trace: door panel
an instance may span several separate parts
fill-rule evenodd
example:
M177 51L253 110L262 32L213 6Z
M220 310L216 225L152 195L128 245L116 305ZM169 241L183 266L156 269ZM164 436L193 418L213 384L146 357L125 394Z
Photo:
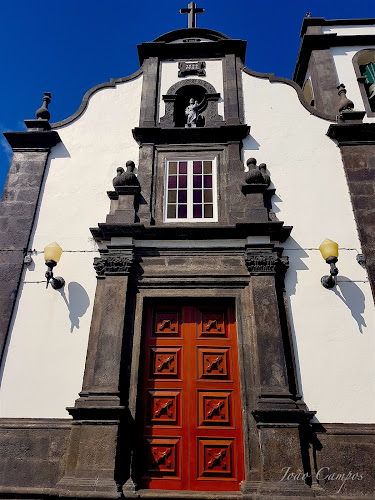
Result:
M227 306L210 305L169 307L157 306L148 309L143 332L144 341L142 362L143 369L138 410L140 417L139 421L146 448L143 464L146 469L141 487L155 489L214 491L237 491L244 477L242 425L238 365L237 342L233 309Z

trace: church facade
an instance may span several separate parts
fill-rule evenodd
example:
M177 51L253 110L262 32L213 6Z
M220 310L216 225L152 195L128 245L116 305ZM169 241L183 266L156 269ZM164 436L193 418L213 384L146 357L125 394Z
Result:
M195 17L201 10L192 2L188 6L189 28L170 32L138 46L140 69L132 75L101 84L88 91L75 115L50 125L47 92L35 120L25 120L28 131L4 133L14 152L1 204L2 277L0 339L1 364L0 413L0 498L244 498L371 498L375 490L373 459L375 448L374 319L375 271L374 242L375 116L375 20L329 20L305 17L294 81L252 71L244 66L246 43L209 29L196 28ZM43 247L56 240L64 251L58 264L52 259L46 287ZM326 264L318 249L325 237L339 242L339 259L330 253Z

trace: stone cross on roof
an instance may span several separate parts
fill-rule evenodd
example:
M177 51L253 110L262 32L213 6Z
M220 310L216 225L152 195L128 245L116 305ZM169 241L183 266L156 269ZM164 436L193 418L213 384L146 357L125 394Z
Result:
M188 14L188 28L196 28L196 14L200 14L205 12L203 8L197 8L196 4L193 2L188 3L188 8L184 8L180 9L180 13L183 14Z

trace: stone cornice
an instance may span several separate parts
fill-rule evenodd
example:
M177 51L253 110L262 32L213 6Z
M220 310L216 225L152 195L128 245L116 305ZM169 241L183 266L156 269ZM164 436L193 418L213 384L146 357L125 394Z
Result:
M339 146L350 145L370 145L375 144L375 123L345 123L341 124L331 124L328 130L327 135L338 142Z
M167 43L159 39L156 41L143 43L138 46L138 53L141 66L146 58L152 57L156 57L160 59L182 59L197 58L201 59L223 57L228 54L233 54L239 57L243 63L245 59L247 42L242 40L226 39L219 39L215 41L203 43L204 42L174 43ZM195 29L189 29L189 38L194 37L199 37L204 38L204 30L199 30L200 36ZM187 30L180 30L184 32Z
M306 32L309 26L317 26L321 27L326 26L358 26L371 25L375 24L375 18L365 18L343 19L331 19L327 20L322 17L305 17L303 21L300 35L301 39Z
M181 128L139 127L132 130L134 139L140 144L146 143L151 144L206 144L227 143L230 141L240 141L249 135L250 131L250 126L241 124L243 125L221 125L217 127L191 128Z
M134 239L163 240L181 240L232 239L243 239L249 236L270 236L271 240L283 242L288 238L292 230L292 226L284 226L284 223L279 221L269 221L262 223L241 223L231 226L220 225L215 223L199 224L189 224L183 225L166 224L162 226L145 226L139 223L131 224L99 224L99 228L90 228L91 233L97 241L110 240L111 237L118 236L134 237Z
M61 141L59 134L55 131L49 130L34 130L32 131L4 132L4 135L13 150L21 149L26 150L39 150L44 149L48 150L57 144Z

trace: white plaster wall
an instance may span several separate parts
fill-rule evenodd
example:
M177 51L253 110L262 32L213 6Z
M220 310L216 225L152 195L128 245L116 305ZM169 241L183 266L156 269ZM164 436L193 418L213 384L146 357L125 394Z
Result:
M159 111L158 122L165 113L165 104L162 98L163 95L167 94L169 88L176 83L185 79L198 79L206 81L213 85L217 92L220 93L221 97L218 102L218 112L225 120L224 113L224 103L223 80L223 71L222 60L206 60L206 77L193 75L180 78L178 76L178 61L162 61L160 64L160 76L159 99Z
M356 261L356 254L361 251L339 149L326 135L330 123L312 115L301 105L293 88L281 83L272 83L243 74L243 79L246 121L251 127L251 137L244 140L244 164L250 156L266 163L277 191L273 199L273 207L279 220L293 226L292 236L283 245L290 260L290 267L286 275L286 289L289 302L291 323L296 349L300 383L305 402L311 410L317 411L317 419L322 422L375 422L375 359L374 340L375 322L373 301L366 273ZM329 268L318 251L319 244L327 237L339 242L340 252L338 266L340 272L338 286L333 290L325 290L320 283L321 276L327 274Z
M322 27L322 34L332 34L336 33L340 36L349 35L371 35L375 34L375 25L361 25L351 26L337 25L335 26L330 26Z
M352 60L355 54L359 51L366 48L375 49L375 45L371 46L345 47L334 47L330 48L339 82L345 84L347 91L347 97L354 103L355 109L364 111L365 109L356 76ZM365 115L363 122L375 122L375 118L370 116L370 118ZM374 32L375 34L375 27Z
M141 75L135 80L120 84L115 88L102 89L92 96L85 111L76 121L57 130L62 142L52 149L47 166L46 176L30 246L37 250L32 266L25 271L12 324L5 361L1 369L0 417L68 417L65 407L73 405L81 389L96 283L93 260L98 254L88 229L105 220L110 204L106 191L113 189L111 181L116 174L116 168L124 165L129 158L138 163L138 146L132 136L131 130L139 124L139 116L142 81ZM54 275L64 277L66 284L62 292L51 289L46 290L44 274L46 270L43 254L44 246L56 240L64 251Z

